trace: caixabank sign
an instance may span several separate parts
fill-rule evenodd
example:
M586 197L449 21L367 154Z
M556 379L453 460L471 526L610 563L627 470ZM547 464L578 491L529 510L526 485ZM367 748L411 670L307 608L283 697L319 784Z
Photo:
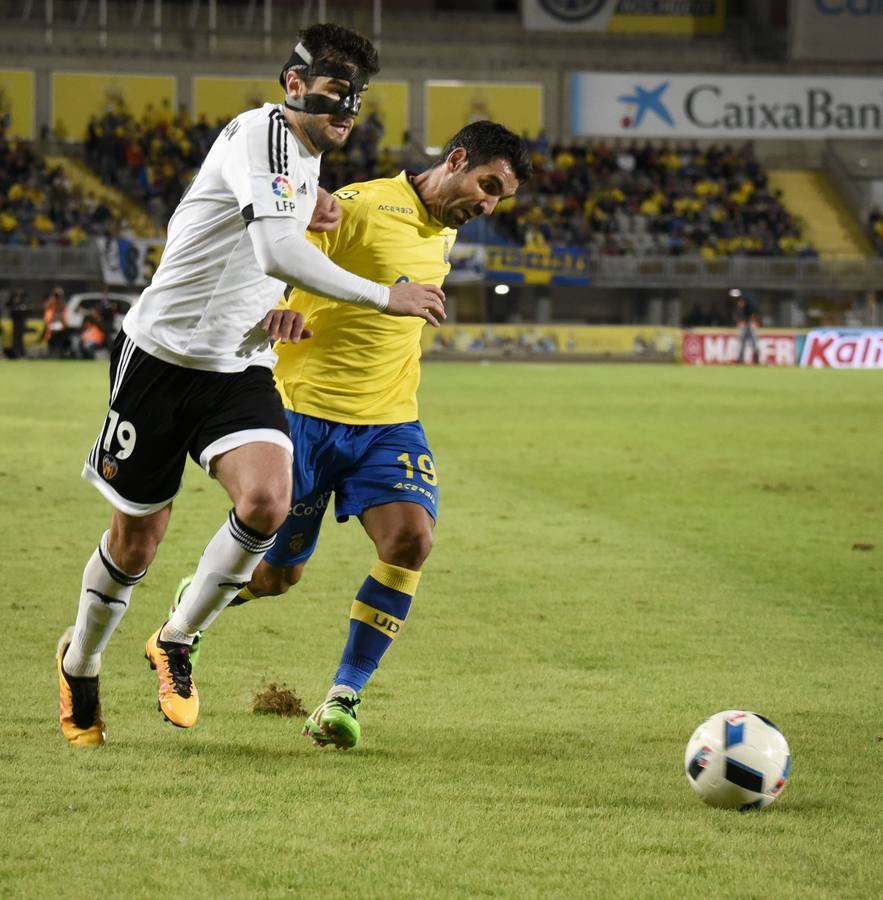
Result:
M824 137L861 138L883 136L883 77L767 76L727 76L718 74L622 73L576 72L571 77L571 132L576 136L674 137L803 139Z

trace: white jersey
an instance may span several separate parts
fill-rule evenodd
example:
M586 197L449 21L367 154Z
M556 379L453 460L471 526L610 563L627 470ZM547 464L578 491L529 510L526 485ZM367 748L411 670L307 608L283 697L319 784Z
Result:
M299 231L307 229L316 201L320 159L311 155L287 126L280 105L266 104L235 117L216 139L203 164L169 222L167 242L154 278L123 322L124 331L138 347L161 360L185 367L220 372L237 372L253 365L272 367L277 359L259 323L285 292L285 283L266 275L258 263L246 225L261 216L293 218Z

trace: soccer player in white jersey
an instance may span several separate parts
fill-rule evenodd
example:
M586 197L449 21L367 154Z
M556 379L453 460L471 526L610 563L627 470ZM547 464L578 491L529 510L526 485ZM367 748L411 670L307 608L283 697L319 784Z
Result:
M176 726L191 727L198 717L199 697L191 676L189 650L196 633L206 628L249 579L287 514L291 487L292 444L272 375L274 338L300 340L304 319L288 319L281 334L269 314L286 284L397 316L417 316L435 324L444 317L442 292L434 285L396 284L390 288L346 272L305 239L304 229L333 221L341 212L329 195L319 196L318 177L321 152L343 145L351 131L369 78L379 70L376 51L368 41L345 29L327 23L306 28L280 75L286 101L243 113L232 120L217 140L169 223L167 244L155 278L126 318L111 358L109 411L82 473L113 505L111 523L85 567L76 622L59 640L56 654L61 732L71 745L96 747L106 740L98 683L101 654L126 610L135 585L142 580L166 530L188 453L224 486L234 504L227 519L205 547L185 601L147 641L146 656L159 677L159 708Z

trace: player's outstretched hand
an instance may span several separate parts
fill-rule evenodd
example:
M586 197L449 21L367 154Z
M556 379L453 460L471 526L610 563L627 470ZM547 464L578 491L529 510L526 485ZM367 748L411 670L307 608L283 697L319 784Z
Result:
M320 187L318 189L317 202L310 222L307 229L314 232L327 232L336 229L340 223L342 215L342 211L335 197Z
M297 343L302 339L306 339L312 336L312 330L305 328L303 314L290 309L274 309L267 314L262 321L260 326L273 341Z
M439 319L446 319L444 307L445 294L441 289L434 285L405 282L400 282L390 286L389 301L385 313L396 316L414 316L422 318L435 327L440 325Z

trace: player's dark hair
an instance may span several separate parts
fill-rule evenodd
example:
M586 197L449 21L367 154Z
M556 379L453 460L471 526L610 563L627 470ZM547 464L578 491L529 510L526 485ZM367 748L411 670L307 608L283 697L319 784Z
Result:
M350 63L354 65L364 72L367 77L375 75L380 69L378 54L371 42L354 32L340 26L328 23L322 23L313 25L299 32L299 38L316 62Z
M519 182L525 182L532 176L533 168L527 144L523 139L500 124L484 120L468 124L450 139L435 162L434 167L442 164L454 149L463 148L467 151L468 168L487 164L497 159L504 159L510 164Z

